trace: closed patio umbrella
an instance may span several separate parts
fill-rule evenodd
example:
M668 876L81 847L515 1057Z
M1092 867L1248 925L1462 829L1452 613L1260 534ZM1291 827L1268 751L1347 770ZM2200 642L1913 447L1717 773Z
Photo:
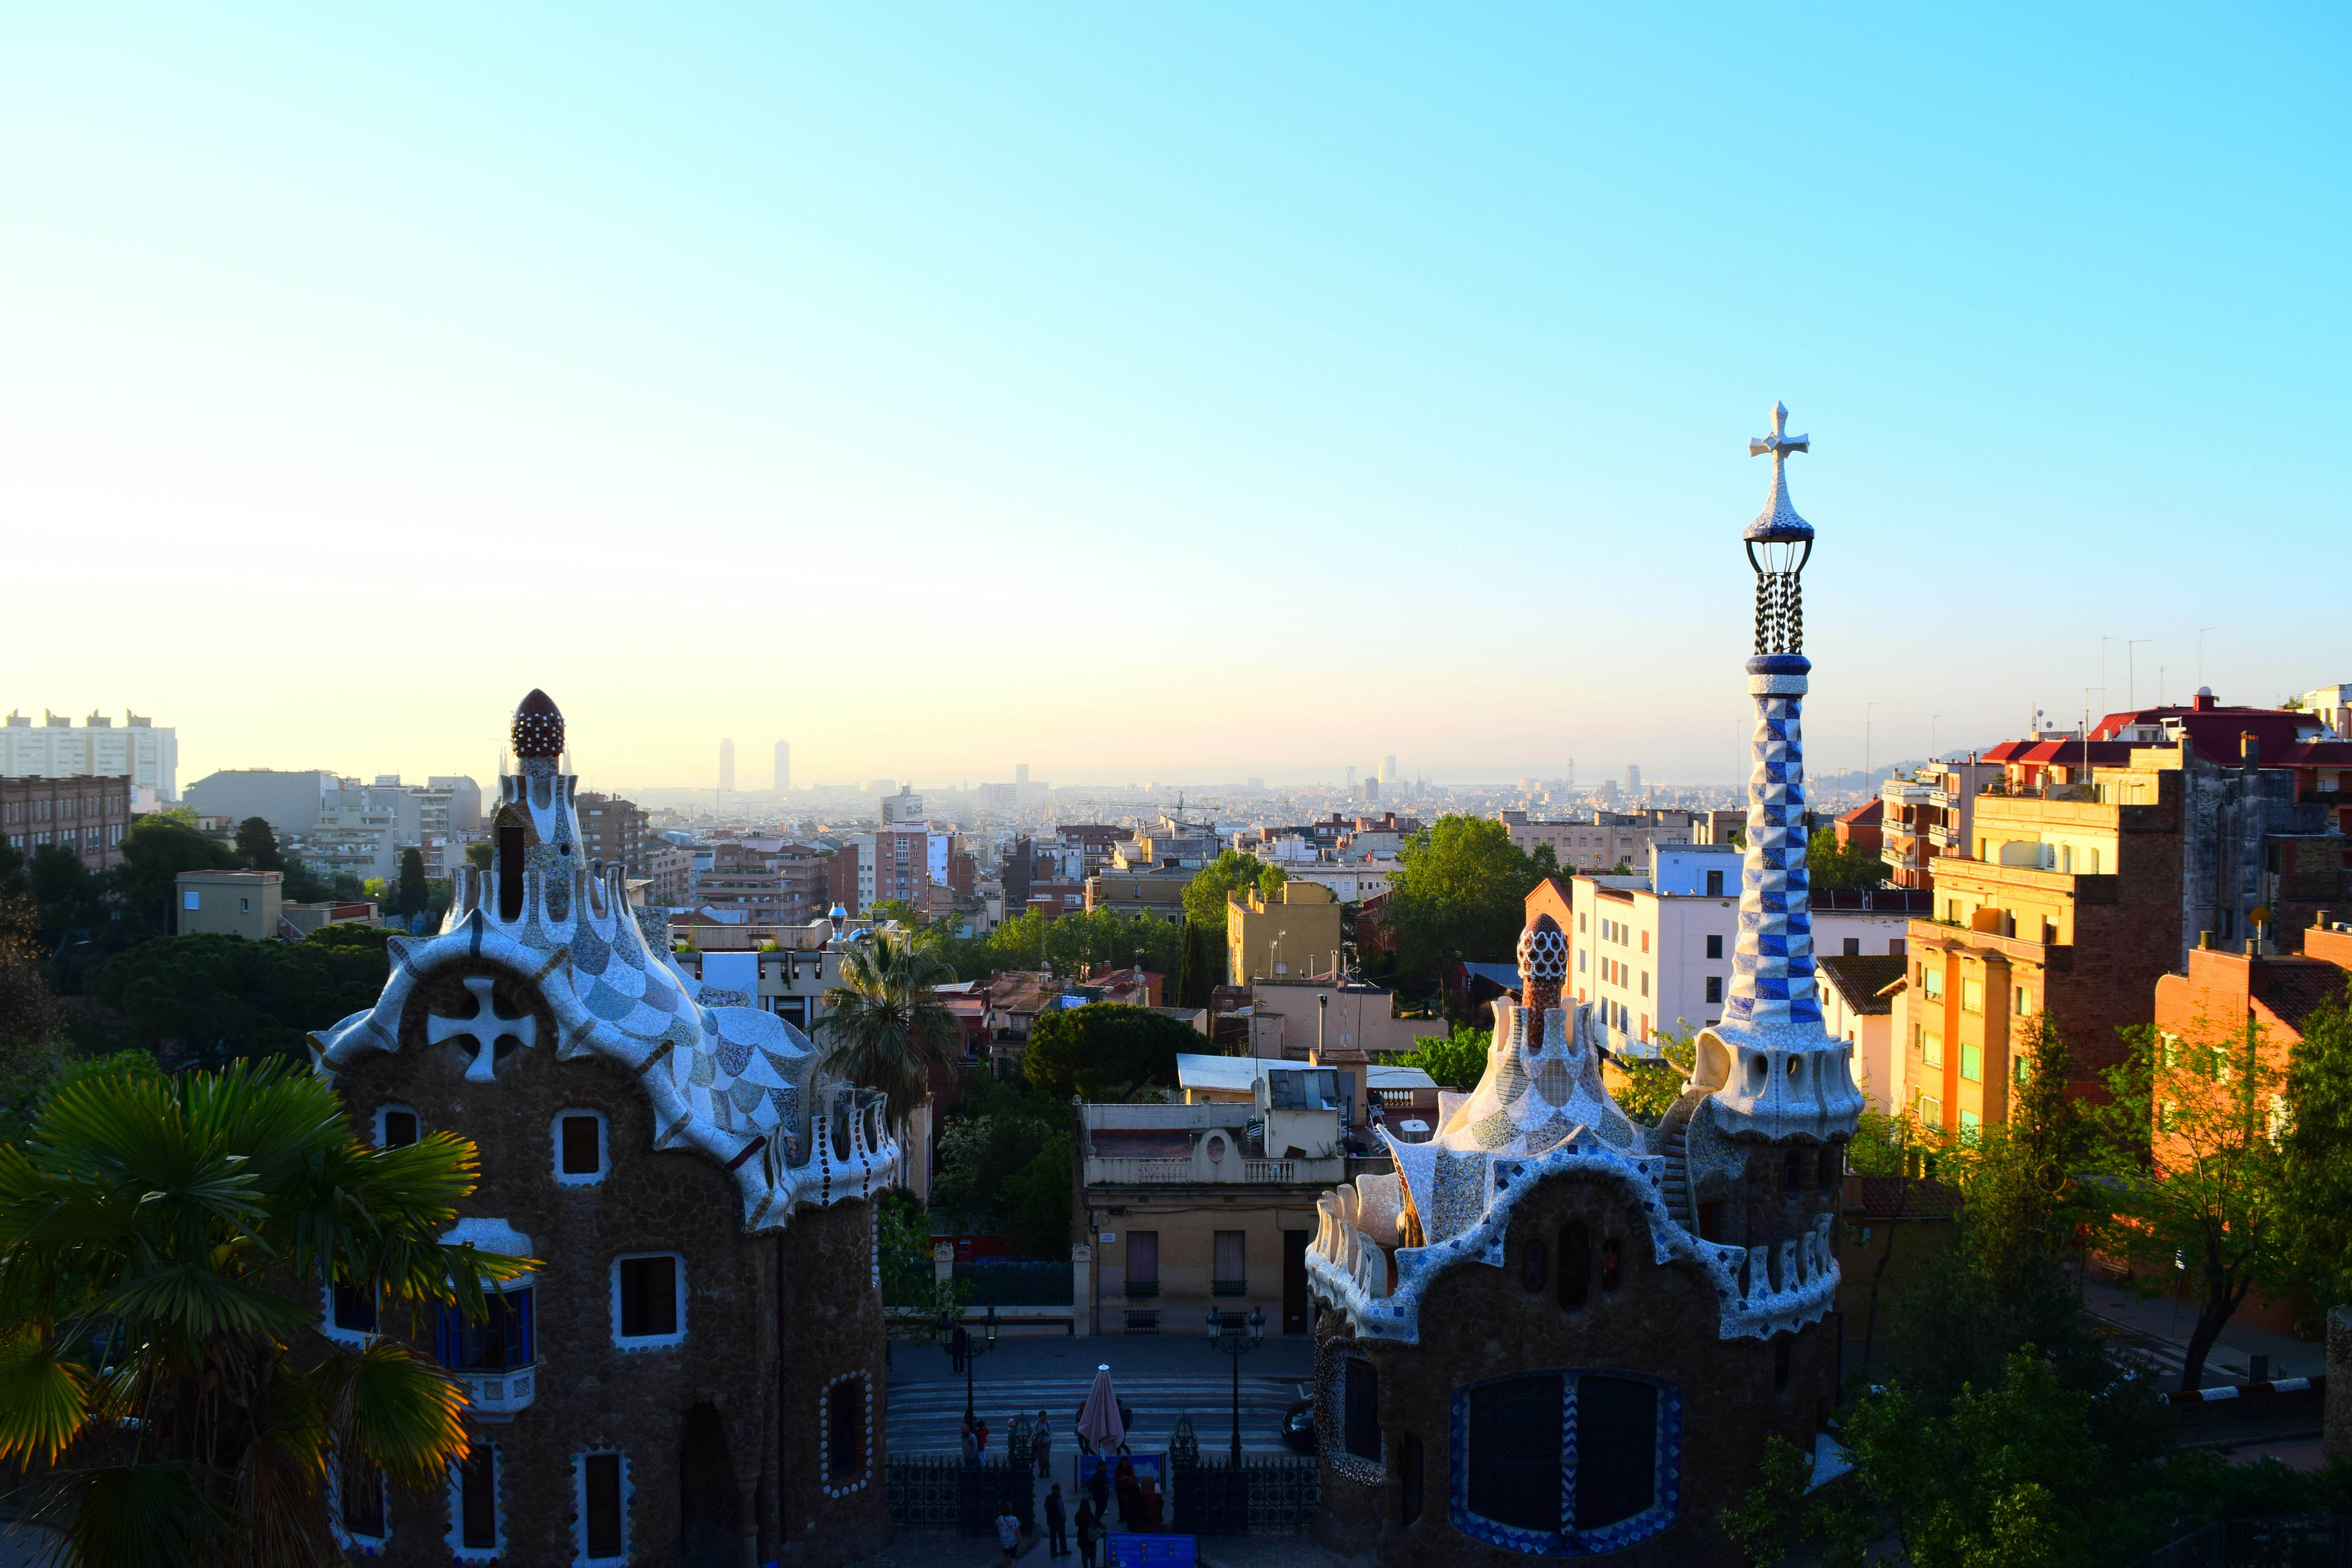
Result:
M1126 1436L1126 1425L1112 1386L1109 1366L1106 1363L1099 1366L1076 1427L1097 1454L1114 1453Z

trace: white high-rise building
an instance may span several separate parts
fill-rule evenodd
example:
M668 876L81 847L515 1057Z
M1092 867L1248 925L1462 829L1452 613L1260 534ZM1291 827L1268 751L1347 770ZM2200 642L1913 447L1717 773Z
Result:
M774 744L772 789L780 795L791 789L791 747L789 742L780 740Z
M1379 773L1379 782L1384 785L1392 784L1397 782L1397 760L1393 753L1383 757Z
M719 767L719 790L731 794L736 789L735 766L735 744L731 739L723 739L720 743Z
M0 777L130 776L133 789L151 792L156 801L176 801L176 731L154 725L150 719L131 712L121 729L110 718L93 711L83 725L76 726L69 717L45 710L39 726L20 712L10 712L0 725Z
M1639 765L1629 763L1626 768L1624 787L1628 795L1639 796L1642 789L1641 771Z

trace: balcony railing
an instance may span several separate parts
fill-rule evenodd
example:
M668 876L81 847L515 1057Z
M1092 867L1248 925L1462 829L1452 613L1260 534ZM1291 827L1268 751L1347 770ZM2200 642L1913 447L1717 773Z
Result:
M1126 1332L1157 1334L1160 1331L1160 1311L1155 1309L1140 1309L1130 1307L1125 1312L1124 1329Z
M1129 1300L1144 1300L1154 1299L1160 1294L1160 1284L1157 1279L1146 1280L1127 1279L1124 1283L1124 1293Z
M1211 1293L1213 1297L1241 1297L1247 1293L1247 1283L1245 1279L1218 1279L1212 1281Z
M1091 1184L1158 1184L1200 1183L1296 1184L1301 1179L1298 1160L1244 1159L1235 1175L1231 1158L1199 1168L1189 1159L1089 1156L1086 1163L1086 1180ZM1321 1163L1329 1169L1328 1181L1343 1180L1342 1162L1338 1156Z

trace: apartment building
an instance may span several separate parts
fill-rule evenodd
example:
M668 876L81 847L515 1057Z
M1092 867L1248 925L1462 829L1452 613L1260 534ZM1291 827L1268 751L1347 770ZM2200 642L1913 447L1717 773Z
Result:
M1089 913L1107 909L1131 915L1147 916L1178 925L1185 919L1184 895L1196 872L1172 868L1154 870L1107 869L1088 877L1085 883L1085 910Z
M174 934L214 934L236 936L255 942L277 939L280 933L283 873L276 871L226 869L179 872L175 880Z
M1895 1004L1899 1104L1915 1106L1923 1119L1963 1128L2006 1118L2018 1024L2047 1010L2071 1049L2070 1079L2085 1092L2100 1093L2100 1073L2123 1059L2117 1029L2151 1023L2158 979L2185 970L2205 932L2221 947L2242 946L2259 926L2273 951L2292 947L2321 911L2352 908L2352 877L2336 796L2318 791L2314 748L2352 745L2308 738L2309 720L2293 710L2221 709L2200 692L2197 708L2110 715L2085 742L2008 743L1985 754L2004 771L1973 803L1973 845L1936 858L1933 914L1911 928L1911 971ZM2265 767L2264 738L2309 766Z
M1336 1069L1279 1063L1254 1063L1249 1096L1177 1105L1074 1104L1073 1140L1077 1157L1074 1242L1090 1248L1091 1279L1085 1309L1087 1332L1199 1333L1212 1310L1265 1312L1268 1332L1304 1336L1311 1328L1305 1256L1317 1226L1317 1199L1348 1176L1342 1110L1349 1102Z
M1333 974L1340 968L1343 921L1341 905L1329 889L1308 882L1286 882L1271 901L1258 889L1229 896L1227 909L1228 978L1236 984L1258 979Z
M1314 1053L1359 1052L1375 1060L1417 1050L1427 1037L1444 1037L1451 1027L1444 1019L1398 1017L1394 993L1371 985L1260 976L1250 984L1249 1038L1252 1055L1263 1058L1305 1059Z
M1647 866L1652 847L1692 843L1692 813L1680 811L1647 809L1629 812L1596 811L1590 819L1530 820L1523 811L1507 810L1499 814L1515 847L1530 855L1539 847L1549 847L1561 869L1604 875L1620 863L1637 868Z
M39 725L20 712L11 711L0 723L0 778L129 777L132 790L145 793L146 806L176 800L176 732L173 728L155 725L150 718L128 712L124 725L116 727L110 717L93 711L79 727L67 716L46 710Z
M910 826L894 826L850 837L849 844L856 849L856 900L852 911L870 910L877 902L900 900L920 909L925 905L930 882L929 831L919 824Z
M1569 985L1580 1002L1599 1004L1612 1052L1654 1055L1662 1031L1685 1036L1719 1022L1738 947L1741 854L1730 845L1654 847L1647 876L1576 876L1566 889L1554 879L1541 883L1528 896L1528 918L1549 912L1569 936L1572 960ZM1929 908L1925 892L1885 889L1810 893L1816 957L1902 954L1911 920Z
M650 831L648 814L626 798L587 791L576 797L583 837L580 852L593 864L624 867L629 877L650 876L650 857L656 842Z
M55 843L73 849L85 868L94 872L121 864L121 841L130 823L134 784L131 774L109 777L0 777L0 841L29 860L38 847Z
M1975 796L2003 770L1998 762L1971 759L1965 763L1935 763L1916 771L1911 780L1891 779L1883 784L1879 799L1878 847L1890 880L1902 889L1925 889L1933 885L1932 859L1937 855L1960 850L1972 842L1972 812Z

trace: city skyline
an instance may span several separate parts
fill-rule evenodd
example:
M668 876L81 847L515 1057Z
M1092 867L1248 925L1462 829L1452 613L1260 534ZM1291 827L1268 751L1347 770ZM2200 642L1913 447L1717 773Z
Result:
M1876 17L1870 27L1758 29L1740 19L1517 12L1477 19L869 16L593 19L557 34L520 16L199 18L156 8L135 26L72 12L15 19L0 58L0 480L26 595L0 641L17 701L158 713L184 735L184 775L253 764L487 773L513 692L547 684L597 738L592 777L694 786L726 734L790 733L801 777L953 776L1018 748L1044 779L1336 774L1395 751L1432 776L1502 778L1640 760L1649 775L1736 779L1742 705L1713 675L1739 652L1744 589L1721 541L1766 483L1745 449L1777 397L1815 442L1790 481L1821 533L1807 629L1828 671L1806 720L1824 761L1998 737L2137 684L2258 704L2347 674L2324 618L2272 612L2343 527L2345 170L2326 157L2352 113L2330 81L2348 23L2318 7L2256 16ZM554 626L597 627L628 651L566 678L545 652ZM1054 710L1071 653L1115 672L1120 700ZM1177 595L1122 565L1171 560L1220 588ZM887 552L891 605L824 585L866 580ZM794 590L754 611L734 584L751 574ZM1061 647L992 629L1045 616Z

